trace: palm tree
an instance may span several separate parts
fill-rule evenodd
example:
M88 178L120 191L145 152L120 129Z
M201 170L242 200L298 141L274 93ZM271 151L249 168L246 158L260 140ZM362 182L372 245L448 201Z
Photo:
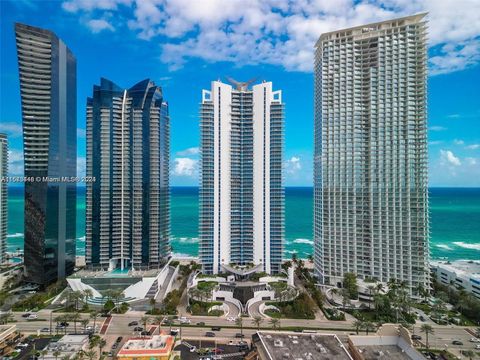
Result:
M471 350L464 350L463 353L463 355L469 358L469 360L472 360L475 356L475 352Z
M74 332L77 333L77 322L81 321L81 317L79 313L77 311L69 316L71 321L73 321L74 325Z
M96 356L96 351L92 350L90 350L86 352L85 355L89 360L93 360Z
M58 359L58 355L59 357L62 353L58 350L54 350L56 351L53 351L52 355L56 358L54 359L56 360Z
M375 330L375 324L370 321L365 321L363 325L364 328L366 332L366 335L370 334L369 333L369 331L371 331Z
M235 324L240 327L241 333L243 338L243 318L240 316L235 319Z
M428 338L429 334L433 334L434 332L434 331L431 325L427 324L422 324L421 329L420 327L421 332L424 332L426 337L426 347L428 350L429 346L429 343Z
M144 327L144 330L147 331L147 326L150 321L151 320L149 316L143 316L140 320Z
M154 297L153 297L149 299L149 302L151 306L151 313L154 314L155 314L155 309L156 301Z
M83 295L85 300L85 303L88 309L88 300L91 298L93 298L93 292L92 290L87 288L83 291Z
M371 309L372 297L372 296L375 291L375 286L373 285L368 285L367 290L368 288L369 294L369 298L368 307L369 311Z
M85 331L86 328L89 323L89 319L81 319L80 322L82 326L84 331Z
M100 357L98 358L101 359L102 357L103 349L106 345L106 340L102 338L101 337L98 343Z
M364 328L364 321L360 320L356 320L353 324L353 325L355 328L357 336L359 334L359 330L363 328Z
M253 319L253 321L257 327L257 330L259 330L260 325L263 321L263 318L259 316L255 316Z
M161 325L163 321L164 317L163 315L156 315L154 318L154 323L158 325L159 329L159 334L161 334Z
M275 331L275 329L280 329L280 320L277 318L271 318L270 321L270 323L272 327Z
M347 311L346 310L347 305L350 305L351 302L349 293L347 289L343 288L341 291L342 301L343 311Z
M90 319L93 319L94 323L93 324L94 333L96 330L96 320L99 314L98 311L95 310L90 313Z
M61 360L70 360L70 355L65 355L61 357Z
M48 354L48 350L44 349L40 351L40 355L42 356L42 360L44 360L45 356L46 355Z

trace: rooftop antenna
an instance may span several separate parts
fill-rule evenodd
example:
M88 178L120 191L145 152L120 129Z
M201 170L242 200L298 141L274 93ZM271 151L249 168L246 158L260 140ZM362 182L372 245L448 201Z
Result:
M228 76L226 76L226 78L228 82L236 87L236 90L242 91L246 91L247 90L249 85L257 80L257 77L251 79L245 82L241 82L234 79Z

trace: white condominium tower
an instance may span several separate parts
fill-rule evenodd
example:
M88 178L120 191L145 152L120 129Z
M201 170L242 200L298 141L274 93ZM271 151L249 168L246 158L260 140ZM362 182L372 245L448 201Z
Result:
M6 261L6 251L7 229L7 216L8 212L7 207L7 199L8 195L7 182L5 178L8 176L8 139L6 134L0 132L0 265Z
M211 83L211 90L202 90L201 117L201 175L200 198L200 257L205 273L241 270L243 274L255 271L264 271L268 273L276 273L280 271L283 250L284 228L284 191L282 183L282 166L284 107L281 97L281 91L273 91L271 82L263 82L248 88L250 82L238 82L231 80L234 87L216 80Z
M314 229L316 274L323 283L337 285L346 272L356 273L360 278L374 278L384 282L394 278L406 282L414 295L419 285L428 286L429 271L427 161L427 86L427 55L425 14L421 14L322 34L316 45L315 64L315 146L314 169Z
M109 80L102 78L100 86L94 85L93 96L87 99L86 155L86 174L93 181L87 182L86 195L86 265L92 268L123 270L127 268L144 269L161 267L168 259L170 252L169 236L170 231L169 164L170 133L168 107L164 99L161 88L148 79L141 81L126 91Z

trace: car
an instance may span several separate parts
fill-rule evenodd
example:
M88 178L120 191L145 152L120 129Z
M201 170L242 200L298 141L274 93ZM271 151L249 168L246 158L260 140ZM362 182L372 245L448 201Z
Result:
M31 313L27 318L27 320L34 320L38 318L38 315L36 314Z
M200 326L205 326L205 322L201 321L203 322L197 322L197 324L195 325Z
M454 345L459 345L459 346L463 345L463 342L462 342L458 340L453 340L452 343Z
M480 350L480 344L477 344L475 347L476 350Z
M180 331L181 330L172 328L170 331L170 335L172 336L176 336Z
M150 333L149 331L141 331L141 333L139 333L143 336L147 336L151 334Z
M40 330L40 331L44 333L46 333L50 332L50 329L47 327L45 327Z
M470 342L479 343L480 341L480 339L475 337L473 337L469 340Z
M31 314L27 312L27 313L22 314L22 317L25 318L29 317L30 315Z
M188 318L184 317L180 317L179 320L180 323L183 324L189 324L191 322Z
M227 321L234 322L236 321L236 317L229 316L231 317L227 317Z
M60 325L65 326L63 327L68 327L69 325L69 323L64 321L65 322L60 322Z
M424 322L425 321L425 317L421 315L419 317L420 321Z
M18 346L16 347L25 348L29 346L29 344L25 343L20 343L16 345Z
M116 340L117 343L120 343L123 339L122 335L121 337L120 335Z
M111 351L109 352L108 352L107 356L112 357L113 357L113 352Z
M137 326L132 329L137 332L140 332L144 330L143 327Z
M235 336L235 338L243 338L246 336L244 334L240 333L236 333Z
M417 340L417 341L422 339L422 337L420 335L414 334L412 336L411 334L411 339L413 340Z
M214 337L216 336L214 332L209 331L205 333L205 336L208 337Z
M195 353L197 349L196 346L192 346L189 351L193 353L194 351Z
M114 343L111 348L113 350L114 350L118 347L118 343Z
M210 329L213 331L220 331L221 329L222 328L218 326L214 326Z
M128 322L128 326L138 326L138 322L137 321L133 321L129 323Z
M64 329L65 327L65 326L61 324L57 324L56 327L56 329Z

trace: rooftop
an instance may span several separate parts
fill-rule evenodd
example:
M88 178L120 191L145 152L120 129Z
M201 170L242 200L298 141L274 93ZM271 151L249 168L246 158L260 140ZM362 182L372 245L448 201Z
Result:
M336 335L332 334L327 334L284 332L275 332L261 331L257 333L258 338L257 343L257 348L260 353L266 352L265 356L260 359L285 360L339 360L351 360L351 357Z
M475 278L476 279L480 279L480 261L466 260L457 260L452 262L446 261L430 261L431 266L436 267L441 267L452 272L454 272L458 275L463 275Z
M365 359L374 360L388 359L389 360L411 360L411 357L406 354L401 348L396 345L374 345L370 346L363 346L359 347L359 352L363 355Z
M118 357L125 356L140 356L144 355L165 354L169 354L171 351L174 344L174 337L169 335L156 335L140 338L132 338L127 341L117 355Z

